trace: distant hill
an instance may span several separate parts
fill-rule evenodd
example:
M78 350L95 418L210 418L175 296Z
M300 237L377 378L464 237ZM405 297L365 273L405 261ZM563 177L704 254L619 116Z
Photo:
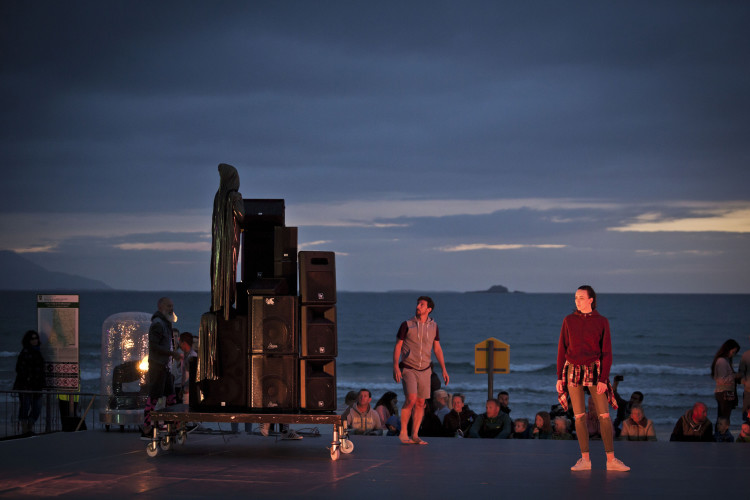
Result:
M112 288L103 282L71 274L49 271L14 252L0 249L0 290L31 290L43 292L62 290L111 290Z
M510 293L509 289L507 287L500 285L495 285L490 287L490 288L486 290L474 291L469 291L465 293ZM511 293L523 293L524 292L515 291Z

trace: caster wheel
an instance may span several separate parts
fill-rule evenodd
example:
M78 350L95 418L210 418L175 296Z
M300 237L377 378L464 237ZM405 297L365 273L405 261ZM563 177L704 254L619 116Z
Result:
M331 448L330 452L330 456L333 461L339 460L340 456L340 451L338 447L335 446Z
M176 440L177 444L182 445L184 445L186 441L186 432L184 431L182 431L177 435Z
M354 450L354 446L353 442L347 439L342 439L341 442L341 452L345 454L350 454Z
M159 446L163 451L167 451L171 449L172 445L172 439L168 436L163 438L162 438L160 442L159 441Z
M159 448L156 443L152 441L148 444L146 448L146 452L149 457L156 457L159 451Z

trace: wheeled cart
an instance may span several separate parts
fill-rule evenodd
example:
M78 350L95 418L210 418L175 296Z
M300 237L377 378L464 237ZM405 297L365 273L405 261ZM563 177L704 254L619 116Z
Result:
M160 449L165 451L170 449L175 441L181 445L185 443L188 434L187 423L216 423L302 424L333 425L333 436L329 451L332 460L338 460L341 452L347 454L353 452L354 446L348 435L346 424L338 414L282 414L260 413L222 413L190 411L188 405L182 404L151 412L151 421L156 422L163 421L166 425L166 430L159 430L158 425L154 425L152 440L147 444L146 453L151 457L155 457Z

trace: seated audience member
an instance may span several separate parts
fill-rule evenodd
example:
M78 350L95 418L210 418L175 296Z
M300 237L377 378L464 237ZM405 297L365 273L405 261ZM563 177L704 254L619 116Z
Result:
M358 392L356 391L349 391L346 395L344 401L345 408L342 414L342 420L346 420L352 406L356 404Z
M620 437L625 440L634 441L655 441L657 440L652 420L646 419L643 409L640 405L634 404L631 408L630 416L624 421Z
M746 422L742 424L739 436L736 440L736 442L741 443L750 443L750 423Z
M550 414L545 411L541 411L536 414L535 419L535 424L532 430L532 437L535 439L551 439L552 434L552 430Z
M385 424L386 431L388 436L398 436L401 430L401 426L400 415L394 415L389 417Z
M378 413L371 409L370 405L371 397L370 391L366 389L361 389L358 394L356 403L351 408L347 416L348 427L356 434L377 434L383 428Z
M387 391L378 401L375 405L375 410L379 415L381 423L387 428L386 422L392 417L395 416L400 419L398 405L397 394L392 391ZM398 426L400 429L400 424Z
M514 421L514 430L510 437L514 439L531 439L531 430L529 426L529 421L525 418L519 418Z
M500 412L500 407L496 399L489 399L486 403L486 412L478 416L472 425L469 431L469 437L474 438L483 438L506 439L510 434L512 430L512 422L507 414Z
M717 442L727 442L729 443L734 442L734 437L729 430L730 426L729 420L725 417L717 417L716 430L714 434L714 440Z
M500 391L497 396L497 400L500 407L500 411L509 415L511 411L509 407L509 393L506 391Z
M431 399L425 401L425 404L423 417L419 432L419 435L426 437L439 437L443 436L443 432L442 425L439 418L435 413L433 404Z
M441 428L444 422L444 417L450 412L449 403L449 394L444 390L441 389L434 392L432 402L433 400L434 412L440 422Z
M707 418L707 408L705 404L701 402L696 402L692 409L688 410L677 422L670 437L670 441L714 442L711 422Z
M626 401L619 395L618 390L619 383L625 379L622 375L616 375L612 386L613 394L618 405L617 415L613 423L615 431L615 437L620 436L622 423L629 417L632 406L636 404L642 405L644 397L640 391L635 391L631 394L630 399Z
M586 418L586 422L590 440L591 439L601 439L601 435L599 418L593 399L589 397L588 404L588 414Z
M554 419L553 433L552 433L551 439L556 440L571 440L575 438L572 435L568 430L570 426L570 421L565 417L559 416Z
M476 418L476 414L465 405L465 395L456 393L452 396L452 410L444 417L443 424L444 435L451 437L456 436L462 437L467 436L470 428Z

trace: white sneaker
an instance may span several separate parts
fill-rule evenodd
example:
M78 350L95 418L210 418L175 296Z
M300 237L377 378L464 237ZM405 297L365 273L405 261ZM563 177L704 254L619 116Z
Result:
M591 470L591 461L583 458L578 459L578 460L575 465L571 467L572 472L573 471L578 471Z
M630 467L626 466L623 462L618 459L614 458L613 460L607 462L607 467L606 465L607 470L616 471L629 471Z

